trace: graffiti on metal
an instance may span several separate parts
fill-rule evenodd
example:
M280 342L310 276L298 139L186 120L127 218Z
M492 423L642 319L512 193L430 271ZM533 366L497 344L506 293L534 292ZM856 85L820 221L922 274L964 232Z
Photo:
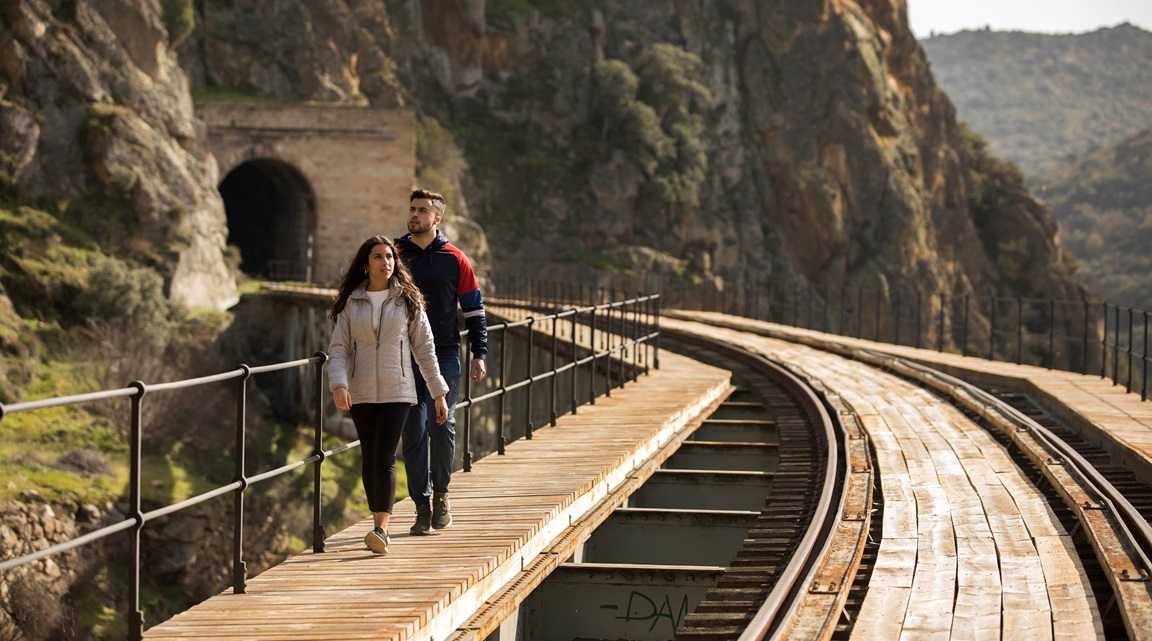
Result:
M683 593L679 608L674 608L669 594L664 594L662 602L640 591L632 590L628 598L628 602L623 615L614 617L627 623L642 622L650 622L648 632L654 631L661 622L665 622L670 626L669 631L674 632L683 618L689 611L688 595ZM616 604L600 604L600 609L620 611L620 606Z

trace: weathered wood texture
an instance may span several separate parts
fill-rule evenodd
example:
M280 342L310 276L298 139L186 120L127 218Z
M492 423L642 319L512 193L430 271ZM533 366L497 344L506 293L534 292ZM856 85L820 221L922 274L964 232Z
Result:
M361 541L372 525L369 518L327 539L325 554L302 553L248 581L246 594L223 593L147 631L147 639L341 639L443 639L449 636L494 594L549 552L549 544L645 465L645 461L668 442L682 435L701 413L730 389L729 372L670 354L661 357L661 367L573 414L561 416L556 426L536 430L533 439L510 443L505 456L489 456L475 463L472 472L455 474L451 489L453 526L428 536L410 537L406 529L415 517L413 503L406 499L396 504L390 555L373 556Z
M855 410L874 446L883 498L883 532L877 561L851 638L860 640L978 638L1033 639L1102 639L1103 630L1095 599L1070 538L1041 495L991 436L951 406L913 384L858 362L798 344L730 329L664 318L662 327L702 331L803 369L807 375L821 380Z
M1125 388L1097 375L1088 375L1004 362L847 337L709 312L672 312L668 315L728 324L735 328L745 327L817 346L834 343L886 353L930 366L963 379L996 385L1028 393L1048 409L1081 431L1085 437L1131 468L1147 483L1152 483L1152 402L1141 401L1138 393L1126 392Z

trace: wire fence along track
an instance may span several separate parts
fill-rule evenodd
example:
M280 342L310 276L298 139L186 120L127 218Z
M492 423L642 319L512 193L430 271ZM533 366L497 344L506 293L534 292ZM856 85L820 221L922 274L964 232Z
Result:
M1100 375L1147 400L1152 387L1149 375L1152 353L1148 334L1152 311L1098 300L1044 298L958 291L954 292L850 287L834 288L813 285L805 281L748 278L719 289L713 284L687 285L651 275L633 279L625 285L582 284L575 281L559 283L516 275L500 278L495 281L552 301L595 300L629 288L661 292L665 308L717 312L857 338L1022 364Z

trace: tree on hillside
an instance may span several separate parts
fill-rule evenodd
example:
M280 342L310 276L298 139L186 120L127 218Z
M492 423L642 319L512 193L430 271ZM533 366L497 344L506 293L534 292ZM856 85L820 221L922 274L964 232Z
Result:
M658 198L668 203L694 205L698 203L699 191L707 170L706 148L701 139L703 124L699 111L709 95L702 82L703 64L698 57L674 45L658 43L643 50L636 58L632 67L620 60L608 60L597 63L593 70L596 91L593 103L594 118L599 120L602 142L623 151L644 173Z

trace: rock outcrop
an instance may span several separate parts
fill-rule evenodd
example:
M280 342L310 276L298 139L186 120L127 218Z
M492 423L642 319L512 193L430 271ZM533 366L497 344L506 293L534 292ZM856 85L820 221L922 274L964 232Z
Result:
M132 228L136 251L156 256L156 267L164 273L172 301L191 307L227 307L236 300L236 283L223 258L227 234L222 201L216 190L216 165L202 148L185 75L168 46L168 36L155 3L144 0L109 0L60 3L41 0L6 2L0 18L0 185L14 200L47 202L60 213L93 221L115 219L111 226Z
M1075 298L1081 295L1063 264L1050 213L1023 190L1013 193L1011 212L975 212L954 109L932 80L924 54L908 29L903 1L784 3L769 10L750 0L701 5L676 1L609 4L597 9L549 3L522 12L505 3L394 0L385 4L397 34L379 46L390 54L404 94L364 92L369 101L410 100L458 134L472 167L467 193L472 212L488 231L499 263L513 267L528 265L545 276L568 275L585 263L636 273L646 270L722 276L733 282L796 276L818 285L918 289L925 293L1008 293ZM596 84L597 69L616 60L636 83L627 106L652 113L665 139L681 142L680 162L687 142L706 149L706 166L678 172L645 161L645 143L605 114L613 88ZM662 42L699 61L695 81L707 91L670 106L668 83L655 91L645 61L654 57L643 42ZM694 135L677 137L668 113L683 106L688 114L679 123L700 123ZM670 197L661 179L691 181L696 197ZM232 32L194 34L193 40L247 40L237 26ZM238 86L245 79L221 74L214 78L224 86ZM1030 266L1027 276L1008 272L1014 264ZM1003 262L1007 244L1017 255ZM222 22L240 25L235 15Z
M118 589L108 590L104 583L122 584L131 570L126 534L119 533L78 549L67 551L7 572L0 576L0 633L6 639L55 639L74 636L77 626L70 604L83 599L101 600L123 613L127 595ZM231 585L233 525L231 501L217 500L192 507L152 523L141 532L143 588L154 591L161 585L181 587L184 601L172 605L181 610ZM92 531L123 521L125 506L97 505L81 501L65 501L49 504L34 491L24 491L18 500L7 501L0 506L0 560L7 560L60 544ZM248 500L245 524L246 543L245 560L249 577L258 573L288 555L287 541L274 517L278 506L267 497L257 496ZM95 577L103 571L109 576ZM156 613L145 612L146 619Z

